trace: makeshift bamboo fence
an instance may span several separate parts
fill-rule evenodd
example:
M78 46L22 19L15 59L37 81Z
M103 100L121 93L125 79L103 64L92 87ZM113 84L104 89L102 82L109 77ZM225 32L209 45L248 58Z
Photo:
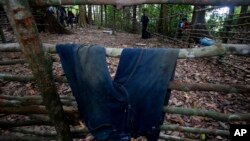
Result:
M129 5L148 3L164 3L187 4L197 4L202 2L195 0L183 0L179 1L173 0L166 1L160 0L139 0L135 1L125 0L122 1L118 0L100 0L90 1L80 0L76 1L72 0L61 0L45 1L36 0L32 1L22 0L3 0L0 4L4 4L5 11L18 39L18 43L10 44L0 44L0 52L17 52L22 51L25 56L25 60L0 61L0 65L10 65L20 63L28 63L34 75L24 76L22 75L0 74L0 78L4 81L19 81L24 82L35 81L42 96L23 96L23 97L3 95L0 96L0 117L12 114L25 115L29 116L29 120L17 121L0 121L0 128L9 132L19 133L21 134L0 135L0 140L10 141L17 140L34 141L56 139L63 141L69 141L73 138L84 138L89 131L84 127L78 128L74 123L68 123L68 118L75 119L79 119L75 99L71 96L58 96L54 82L67 83L66 79L62 77L58 78L53 76L52 71L52 62L47 53L55 53L55 45L47 44L42 44L37 32L36 26L29 9L29 3L40 6L44 5L77 4L111 4L119 7ZM250 45L226 44L218 44L208 48L181 49L179 55L179 59L203 57L208 57L231 54L249 56L250 54ZM244 85L211 84L205 83L189 83L173 81L170 85L170 89L181 91L212 91L228 93L244 93L249 94L250 90L250 85ZM229 114L221 113L209 110L194 109L175 107L163 107L163 111L169 114L177 114L191 116L202 116L220 121L250 121L250 113L237 113ZM167 124L163 124L160 130L172 131L176 131L199 134L208 134L224 136L229 136L229 130L210 129L198 128ZM206 0L202 4L207 5L224 5L228 4L239 5L249 5L250 1L240 0L223 1L215 0ZM55 126L55 131L37 131L27 128L22 128L29 126ZM106 48L106 55L112 57L119 57L121 53L122 49ZM163 139L180 140L195 140L162 134L159 137Z

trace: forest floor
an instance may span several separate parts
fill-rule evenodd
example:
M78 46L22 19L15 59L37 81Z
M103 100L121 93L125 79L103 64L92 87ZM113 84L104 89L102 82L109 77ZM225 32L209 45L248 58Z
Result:
M168 40L157 37L153 37L149 39L141 39L139 34L131 34L123 32L117 32L116 35L111 35L103 32L104 29L98 29L94 27L91 27L86 29L74 29L75 34L67 35L52 34L46 33L41 33L40 36L43 43L57 44L58 43L69 43L92 44L99 44L105 47L125 48L129 47L158 48L163 48L167 47L176 48L183 48L188 46L181 44L171 42ZM236 84L249 85L250 81L249 75L246 72L231 66L219 63L216 60L217 57L212 57L208 58L178 59L175 75L175 80L182 82L206 83L221 84L228 84L232 85ZM249 94L233 93L228 93L228 94L216 92L196 91L185 92L173 90L168 106L182 107L187 108L194 108L210 110L223 113L250 113L250 99ZM183 126L212 129L229 130L229 123L247 123L245 122L222 122L203 117L193 116L184 116L180 115L166 114L165 123L177 124ZM31 95L39 95L39 94L33 81L28 83L9 81L4 81L0 80L0 95L24 96ZM32 74L27 63L23 64L19 64L6 66L0 66L0 73L4 73L22 75ZM236 66L240 66L246 70L250 71L250 58L230 55L225 57L226 61ZM197 139L204 139L204 135L195 134L172 131L166 131L166 134L181 137ZM0 52L0 61L24 58L21 53L6 53ZM119 58L113 58L107 57L107 61L112 78L115 74L119 60ZM71 90L67 84L56 83L59 95L69 95ZM53 73L57 76L63 76L64 74L60 62L53 62ZM220 136L206 135L205 138L209 140L228 140L228 138ZM6 116L2 119L0 116L0 120L22 120L22 118L14 116ZM138 44L147 44L144 46L138 46ZM54 56L59 60L58 55L52 55Z

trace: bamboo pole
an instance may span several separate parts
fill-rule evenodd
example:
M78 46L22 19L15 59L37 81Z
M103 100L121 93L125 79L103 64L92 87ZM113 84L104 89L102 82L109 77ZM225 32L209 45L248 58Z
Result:
M61 104L60 99L56 91L55 85L53 81L52 69L52 65L51 61L45 53L40 40L35 22L30 11L29 5L27 0L4 0L4 8L10 22L14 30L17 37L18 42L28 62L34 76L36 80L38 87L42 94L43 101L45 104L49 115L55 126L58 135L57 139L60 141L71 141L72 139L70 133L69 127Z
M33 129L29 129L23 128L17 127L19 128L8 129L13 132L17 132L25 134L29 134L42 137L56 138L57 134L56 132L52 130L53 131L34 131ZM71 130L71 134L72 134L74 138L79 138L77 137L83 138L88 132L86 128L82 129L76 128L72 129Z
M229 136L229 131L227 130L211 129L199 128L187 127L171 124L164 124L160 126L161 131L162 130L171 131L175 131L191 133L202 134L202 133L207 134L223 136ZM16 127L31 126L44 125L42 126L47 125L51 126L52 124L50 120L41 118L35 120L33 119L25 121L0 121L0 126L2 129L6 129ZM80 132L87 132L87 129L84 129L84 130Z
M0 138L1 141L39 141L52 140L55 138L51 137L41 137L37 136L23 135L24 136L16 135L1 135ZM183 140L175 140L180 138L180 137L173 136L167 135L162 135L164 134L160 135L160 138L165 139L170 139L174 141L196 141L198 140L194 140L185 138L181 138ZM84 138L84 136L78 136L80 137L76 137L79 138Z
M23 59L14 59L16 60L12 60L0 61L0 65L9 65L22 64L26 63L27 62Z
M15 127L30 126L44 126L48 125L53 126L52 122L48 120L44 120L40 119L41 120L35 120L19 121L0 121L0 126L2 129L6 129Z
M222 121L250 121L250 114L226 114L213 111L209 110L192 109L188 108L170 107L165 107L164 106L163 111L170 114L176 114L192 116L201 116L211 118L215 120ZM0 113L5 114L19 114L23 115L32 114L46 114L48 113L44 106L39 105L32 105L32 106L12 107L3 107L0 109ZM72 117L73 119L75 118L79 118L79 115L78 110L72 107L64 106L64 110L67 114L67 115Z
M238 44L218 44L204 48L188 48L180 49L180 50L178 58L181 59L191 58L202 57L209 57L223 55L228 54L243 55L250 56L250 45ZM17 43L12 43L8 44L0 44L0 51L3 52L15 52L20 51L19 46ZM107 46L106 51L106 55L109 57L120 57L121 53L123 49L121 48L108 48ZM43 44L44 47L47 52L52 53L56 53L55 45L53 44Z
M38 99L34 100L36 99L26 99L20 98L17 100L8 100L0 98L0 106L7 107L17 107L22 106L37 105L44 105L43 100L42 102L42 98ZM69 100L61 99L61 102L66 106L75 106L77 105L76 102L71 101L73 100L67 99Z
M202 116L211 118L215 120L222 121L249 121L250 119L250 114L225 114L213 111L208 110L194 109L185 108L173 107L164 107L164 111L167 113L176 114L180 114L180 113L184 115L193 116Z
M160 138L162 139L174 141L200 141L198 140L185 138L181 137L173 136L168 135L160 134Z
M218 5L220 6L225 5L223 6L232 5L250 5L250 2L246 0L208 0L204 1L196 0L132 0L134 1L128 0L76 0L52 0L29 0L30 4L38 6L51 5L82 5L86 4L101 5L116 5L119 7L132 5L145 4L179 4L198 5Z
M23 136L10 134L11 135L6 134L8 135L0 135L0 141L44 141L49 140L52 138L40 137L28 135Z
M233 85L219 84L201 83L180 82L176 81L172 81L171 83L170 81L169 89L181 91L213 91L227 93L248 93L249 95L250 89L250 85ZM33 76L31 75L24 75L20 76L18 75L4 74L0 73L0 79L4 81L11 81L28 82L33 81L35 80ZM56 77L54 78L56 82L67 83L67 81L65 77Z
M209 134L223 136L227 136L231 135L228 133L230 132L226 130L212 129L199 128L187 127L177 125L165 124L161 126L161 130L173 131L177 131L190 133L203 134Z

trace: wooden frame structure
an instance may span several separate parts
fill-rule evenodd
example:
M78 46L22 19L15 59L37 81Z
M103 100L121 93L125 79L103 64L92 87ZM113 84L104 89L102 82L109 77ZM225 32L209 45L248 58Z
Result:
M65 101L58 95L54 84L54 80L52 73L51 59L48 56L42 43L39 37L35 23L35 22L29 10L29 4L38 6L47 5L90 4L107 4L116 5L118 8L126 5L147 4L160 3L183 4L221 5L226 5L230 4L235 5L250 5L250 1L242 0L208 0L204 1L196 0L133 0L135 1L127 0L28 0L2 0L0 4L3 4L9 20L14 30L18 40L19 45L14 46L17 50L21 50L25 54L26 60L29 64L34 76L33 80L35 80L42 95L43 96L38 98L46 107L35 106L37 107L26 107L26 109L1 108L0 113L4 113L8 114L29 112L36 113L49 113L50 120L42 121L46 124L52 124L55 126L57 139L61 141L68 141L72 140L72 136L70 132L69 124L66 119L66 114L73 114L77 111L74 109L63 109L63 103L65 106ZM184 49L179 56L179 58L189 58L209 56L213 56L230 53L231 54L250 55L250 45L241 45L241 46L229 44L217 45L208 49L203 49L200 50L196 49ZM228 121L235 120L250 120L250 114L241 114L229 115L208 111L197 110L177 108L165 108L163 110L169 113L180 113L180 111L187 115L192 115L207 116L219 120L224 120ZM177 129L181 131L193 130L193 129L172 125L174 126L162 126L162 129L168 130ZM249 92L249 86L244 88L235 86L233 90L231 88L225 92ZM229 135L228 131L212 131L203 129L201 130L196 129L200 133L219 133L223 135ZM107 54L118 58L121 50L117 49L107 49ZM189 91L192 86L185 88L177 88L177 85L172 84L172 88ZM22 98L8 97L4 97L8 99L14 99L19 102ZM11 47L5 47L0 47L0 51L7 50ZM160 137L167 139L172 138L165 135ZM53 50L53 45L49 45L49 51ZM24 101L18 104L24 105L28 103ZM0 137L0 140L8 138L6 137ZM4 75L0 75L0 78L4 79ZM5 104L14 104L6 101ZM66 100L72 102L71 98ZM84 129L85 133L88 130ZM215 87L213 84L211 88ZM207 54L206 50L210 53ZM7 125L11 127L11 124ZM34 140L38 140L35 137Z

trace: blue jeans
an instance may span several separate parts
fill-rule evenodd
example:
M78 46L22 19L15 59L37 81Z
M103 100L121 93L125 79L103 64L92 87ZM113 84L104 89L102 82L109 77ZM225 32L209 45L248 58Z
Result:
M61 59L62 65L68 81L77 102L79 111L81 116L89 130L97 141L130 141L130 137L146 136L149 141L157 141L160 131L159 127L162 123L164 118L164 114L162 110L164 103L167 104L170 96L170 90L168 90L169 83L173 78L179 50L175 49L124 49L122 53L117 71L113 81L108 70L108 66L106 61L105 50L103 47L96 45L83 45L68 44L64 45L57 45L57 51Z

